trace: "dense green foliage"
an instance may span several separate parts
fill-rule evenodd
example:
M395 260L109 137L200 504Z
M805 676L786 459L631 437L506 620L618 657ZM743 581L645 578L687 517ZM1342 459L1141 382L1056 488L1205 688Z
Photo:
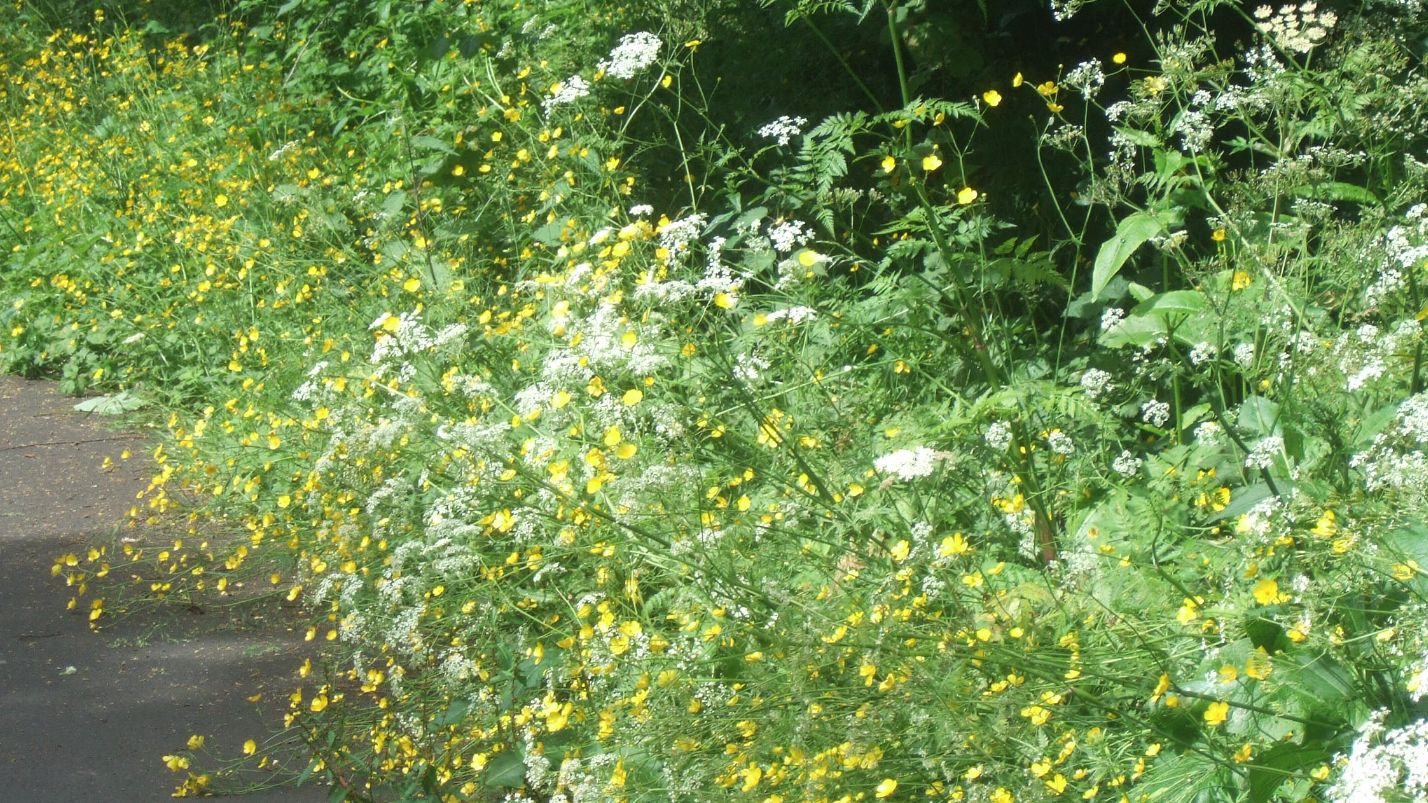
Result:
M1428 318L1428 79L1421 64L1428 17L1420 0L1257 6L1235 2L693 1L630 7L590 1L242 2L225 9L13 4L0 27L6 148L0 167L0 370L60 376L68 390L107 392L97 408L156 413L166 434L136 522L185 521L192 534L160 550L127 543L56 561L97 628L126 600L234 594L258 584L307 603L327 659L291 697L287 723L312 753L310 770L353 800L663 801L1044 800L1409 800L1423 797L1428 681L1428 427L1423 321ZM225 783L175 755L184 795Z

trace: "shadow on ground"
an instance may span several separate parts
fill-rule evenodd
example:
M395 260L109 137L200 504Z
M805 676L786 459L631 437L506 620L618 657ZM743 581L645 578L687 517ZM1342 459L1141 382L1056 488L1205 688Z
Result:
M281 717L263 717L247 697L261 692L269 708L280 713L286 693L294 687L301 640L283 625L219 610L169 606L122 618L98 633L90 632L84 613L66 611L67 589L49 573L55 556L112 540L146 478L141 460L120 461L112 471L100 470L104 459L128 448L138 456L149 448L135 436L112 432L71 408L75 401L58 395L51 384L0 376L0 799L14 803L153 803L166 800L182 778L166 769L162 756L183 750L190 734L204 734L207 748L221 756L238 757L243 741L273 732ZM306 803L327 800L326 790L312 787L263 790L240 799L254 803ZM200 758L193 769L206 770Z

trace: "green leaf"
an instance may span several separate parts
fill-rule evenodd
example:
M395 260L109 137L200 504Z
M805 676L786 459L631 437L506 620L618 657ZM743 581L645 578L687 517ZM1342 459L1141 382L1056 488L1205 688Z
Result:
M1343 182L1330 181L1309 185L1302 185L1294 188L1292 194L1299 197L1305 197L1323 200L1346 201L1364 204L1378 204L1378 198L1369 190L1361 186Z
M1186 315L1202 312L1206 306L1205 299L1199 292L1191 290L1180 290L1163 293L1150 297L1132 309L1131 314L1154 315L1165 317L1172 313Z
M1094 264L1091 288L1093 295L1099 295L1106 285L1121 269L1129 258L1143 243L1163 230L1165 226L1158 217L1146 212L1136 212L1121 221L1115 234L1101 246Z
M1280 408L1278 404L1263 397L1254 395L1245 399L1240 408L1238 418L1238 425L1248 433L1257 437L1266 437L1275 433L1278 429L1278 423L1280 412Z
M487 786L495 788L515 788L523 785L525 772L523 758L519 749L511 749L498 754L492 759L488 765L484 781Z
M119 415L139 408L148 403L124 391L110 396L100 396L84 400L74 405L75 411L94 413L101 415Z
M1102 345L1111 348L1127 345L1138 347L1145 347L1158 341L1165 336L1167 332L1164 322L1156 318L1148 316L1129 316L1101 334L1097 341Z
M1127 140L1134 144L1144 147L1157 147L1161 145L1161 140L1153 134L1136 129L1123 127L1117 127L1116 131L1120 134Z
M420 135L412 137L411 144L416 147L428 150L435 150L452 155L456 155L457 151L452 145L438 138L427 135Z

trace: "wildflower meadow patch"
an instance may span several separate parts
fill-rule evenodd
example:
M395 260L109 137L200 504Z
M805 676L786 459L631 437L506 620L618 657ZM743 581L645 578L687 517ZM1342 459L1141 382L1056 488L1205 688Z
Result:
M97 629L128 605L219 597L304 606L323 659L305 666L275 743L304 745L307 771L348 800L660 801L1055 800L1195 801L1410 800L1422 797L1428 657L1428 411L1424 359L1428 269L1428 17L1420 2L1375 0L1269 6L1219 0L1172 2L680 2L649 9L604 3L430 2L420 4L242 0L193 19L120 2L77 13L19 1L3 11L0 99L8 141L0 167L0 369L59 376L71 392L99 388L162 433L133 525L179 527L164 549L130 540L56 558L55 572ZM170 756L180 796L223 790L225 768L267 761L258 735L239 757Z

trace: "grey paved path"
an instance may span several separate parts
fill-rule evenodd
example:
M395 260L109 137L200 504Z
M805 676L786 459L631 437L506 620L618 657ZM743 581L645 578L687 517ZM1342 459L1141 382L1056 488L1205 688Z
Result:
M56 555L112 539L146 479L142 459L128 460L109 473L100 470L103 459L128 447L138 456L148 450L140 440L104 429L102 423L72 410L74 400L57 395L50 384L0 376L0 803L155 803L166 800L182 777L169 773L160 757L183 749L189 734L201 733L221 755L236 756L244 739L261 738L273 728L245 698L262 690L272 709L281 710L283 695L294 687L297 639L281 625L216 610L197 612L174 606L121 619L96 634L88 630L85 615L65 611L68 590L49 571ZM252 803L316 803L327 799L326 790L310 786L300 789L275 789L241 797Z

